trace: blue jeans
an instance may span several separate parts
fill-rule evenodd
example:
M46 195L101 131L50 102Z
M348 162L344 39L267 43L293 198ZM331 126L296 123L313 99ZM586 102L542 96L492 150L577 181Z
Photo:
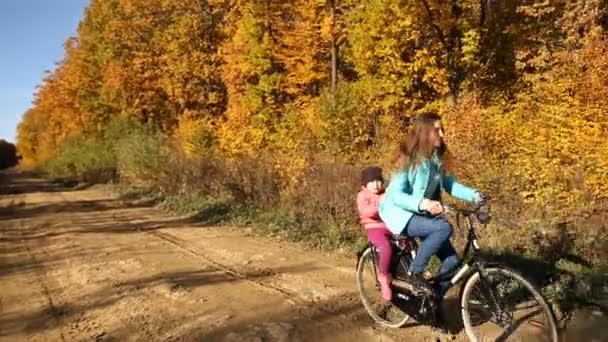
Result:
M441 276L453 270L459 262L459 258L455 250L450 241L453 231L452 227L448 221L443 218L432 218L419 215L414 215L410 220L402 233L412 237L419 237L422 241L420 248L409 269L412 273L424 272L431 257L436 254L442 263L439 271L436 276Z

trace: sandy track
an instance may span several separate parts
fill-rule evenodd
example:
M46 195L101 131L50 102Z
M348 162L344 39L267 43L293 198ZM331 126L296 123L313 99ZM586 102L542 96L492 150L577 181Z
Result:
M69 191L39 180L14 175L11 184L4 184L4 194L0 202L0 341L359 341L434 340L428 327L417 327L396 331L378 329L367 318L357 297L353 275L353 258L307 251L300 246L247 235L242 229L202 226L184 219L172 217L157 209L146 206L128 205L99 188Z
M44 181L13 173L9 183L1 184L0 211L0 341L338 341L408 341L465 340L462 334L458 336L435 335L429 328L415 324L400 330L380 329L370 321L359 302L354 281L354 258L341 255L310 251L299 245L248 235L245 229L207 226L186 219L173 217L162 211L146 205L127 204L100 188L69 191Z

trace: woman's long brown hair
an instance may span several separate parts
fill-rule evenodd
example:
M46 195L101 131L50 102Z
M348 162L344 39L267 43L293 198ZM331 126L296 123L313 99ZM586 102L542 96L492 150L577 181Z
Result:
M394 171L400 170L412 166L418 166L423 160L431 158L436 151L439 157L442 161L447 152L447 148L442 139L441 146L437 149L430 140L431 133L435 128L435 123L441 120L440 116L433 112L426 112L417 116L413 126L408 131L406 135L400 142L397 150L393 159L393 163Z

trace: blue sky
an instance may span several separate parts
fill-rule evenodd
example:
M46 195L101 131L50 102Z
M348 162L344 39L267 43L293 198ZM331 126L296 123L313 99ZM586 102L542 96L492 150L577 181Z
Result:
M0 0L0 78L0 137L15 142L16 127L20 120L23 113L30 107L36 85L40 83L45 71L53 69L56 62L63 57L63 44L68 37L75 35L78 24L89 1L85 0Z

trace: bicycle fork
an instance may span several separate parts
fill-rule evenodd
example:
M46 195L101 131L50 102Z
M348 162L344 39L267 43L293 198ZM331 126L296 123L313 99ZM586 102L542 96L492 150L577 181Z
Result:
M488 274L485 269L483 265L479 265L478 270L480 274L480 282L482 294L489 302L492 308L492 316L500 326L507 318L502 308L495 295L491 285L488 280L487 276Z

